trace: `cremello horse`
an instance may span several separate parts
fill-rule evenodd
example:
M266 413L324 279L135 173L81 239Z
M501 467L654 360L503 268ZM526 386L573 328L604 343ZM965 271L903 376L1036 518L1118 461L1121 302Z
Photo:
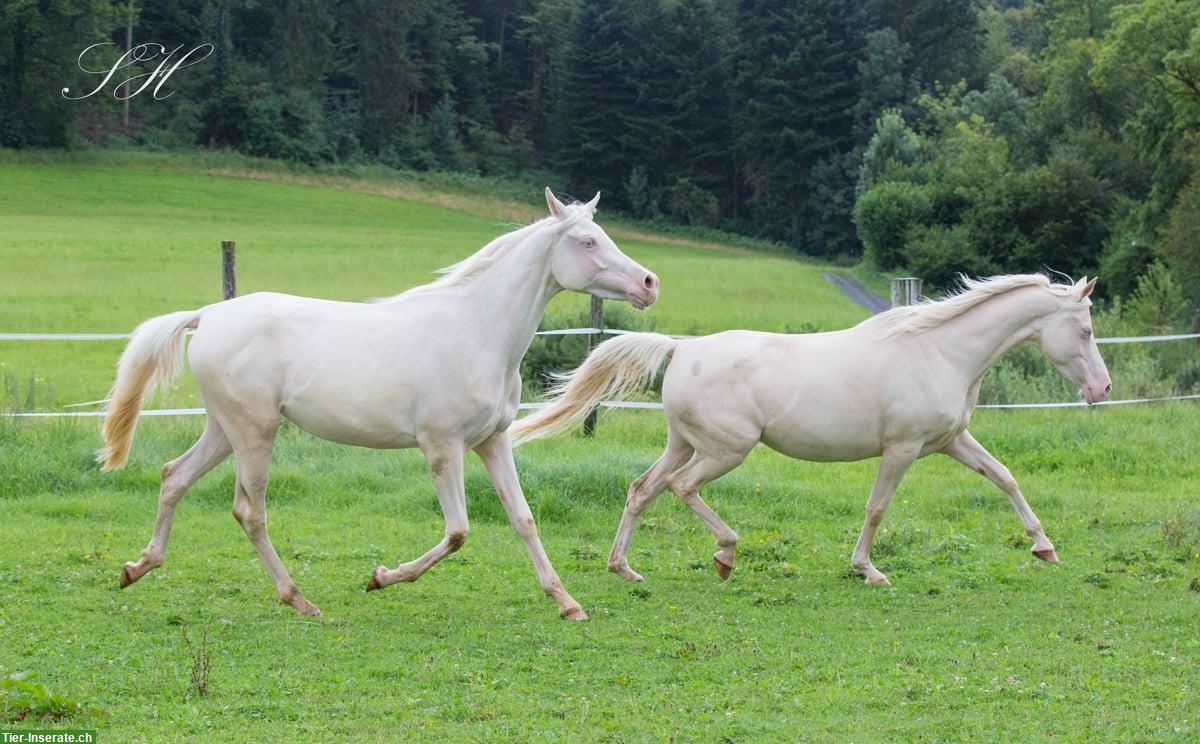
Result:
M759 441L791 457L815 461L851 461L882 456L851 565L872 585L889 581L869 560L872 538L904 473L917 458L940 451L986 476L1006 493L1026 532L1033 538L1033 553L1044 561L1057 562L1055 550L1008 470L966 431L983 375L1006 351L1026 340L1036 341L1058 370L1076 385L1089 405L1106 397L1112 384L1094 341L1089 311L1095 280L1060 286L1041 275L1016 275L966 282L962 292L942 301L893 309L840 332L794 335L734 331L683 341L648 333L623 335L599 345L578 369L563 377L549 406L510 427L515 442L552 434L574 425L604 397L620 397L647 386L667 357L671 360L663 378L662 397L669 425L666 451L630 488L607 568L629 580L641 581L626 561L630 540L641 512L668 487L713 531L720 550L713 556L718 574L726 579L733 568L737 535L698 497L700 487L737 467Z
M120 584L126 587L163 562L176 504L197 479L234 453L237 465L233 512L261 558L281 600L307 616L320 614L292 582L267 535L264 503L272 447L283 416L318 437L342 443L377 448L420 448L428 463L445 518L444 538L423 556L391 570L381 565L372 575L367 590L416 579L437 562L463 545L468 532L463 470L465 450L474 449L484 463L513 527L522 538L544 591L558 603L561 616L582 621L587 615L562 586L544 551L515 470L508 428L517 411L522 386L518 369L550 298L565 289L646 307L658 298L658 278L622 253L592 218L599 194L588 203L566 206L545 190L551 216L499 238L449 270L438 281L374 303L348 303L261 293L152 319L138 326L122 356L102 432L106 445L97 455L107 470L126 462L142 402L155 383L170 380L180 368L185 331L196 328L187 354L207 410L206 430L186 453L164 466L154 534L138 562L125 564Z

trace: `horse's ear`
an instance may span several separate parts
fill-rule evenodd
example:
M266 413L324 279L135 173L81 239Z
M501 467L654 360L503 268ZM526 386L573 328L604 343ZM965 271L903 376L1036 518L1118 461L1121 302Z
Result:
M1080 300L1089 297L1092 293L1098 280L1098 277L1094 277L1089 281L1084 277L1085 284L1082 288L1080 294Z
M565 206L557 198L548 186L545 189L545 194L547 205L552 216L557 217L561 217L565 212Z
M592 199L585 205L588 210L594 214L595 209L597 205L601 195L599 190Z

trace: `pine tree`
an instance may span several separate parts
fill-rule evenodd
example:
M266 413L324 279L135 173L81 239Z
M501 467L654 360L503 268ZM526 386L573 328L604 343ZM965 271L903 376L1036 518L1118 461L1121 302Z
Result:
M674 119L682 137L682 148L674 162L676 171L690 177L702 188L728 201L732 194L732 124L730 116L729 79L720 44L720 30L716 13L711 0L681 0L674 9L674 36L678 41L674 50L678 72L678 91L674 103Z
M854 78L855 40L848 27L853 21L849 0L747 0L740 5L736 20L738 41L735 53L734 107L736 146L745 198L750 209L748 229L801 246L808 236L810 215L805 214L812 170L818 163L823 163L820 176L839 179L838 190L850 187L845 166L828 164L850 150L851 110L856 97Z
M569 178L569 191L580 198L589 197L598 190L606 193L606 202L624 206L623 184L637 163L632 135L637 103L637 90L632 79L630 54L634 46L631 24L635 9L633 0L595 0L580 4L575 11L566 38L559 81L557 143L558 158L552 167Z

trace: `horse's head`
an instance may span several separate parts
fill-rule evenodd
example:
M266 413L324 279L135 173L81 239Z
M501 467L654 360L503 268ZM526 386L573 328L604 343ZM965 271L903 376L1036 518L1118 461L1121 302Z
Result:
M1089 297L1096 285L1096 277L1088 281L1086 277L1075 284L1056 310L1044 318L1037 333L1037 338L1041 348L1062 375L1078 386L1082 396L1089 405L1104 400L1111 390L1111 379L1096 344L1090 315L1091 301Z
M564 223L552 251L550 265L555 280L565 289L589 294L603 299L628 300L635 308L642 309L656 301L659 291L658 280L656 276L623 253L602 229L593 220L595 208L600 196L599 192L589 203L566 206L547 188L545 192L547 204L553 217Z

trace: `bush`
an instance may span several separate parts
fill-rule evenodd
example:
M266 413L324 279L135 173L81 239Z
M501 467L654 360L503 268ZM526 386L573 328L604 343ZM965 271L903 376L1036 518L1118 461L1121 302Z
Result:
M1172 331L1183 317L1188 307L1181 290L1164 264L1160 261L1155 261L1138 280L1137 287L1128 303L1128 311L1139 332L1144 333L1166 333Z
M865 255L881 269L888 270L900 267L905 259L904 248L907 237L913 228L928 225L933 215L932 200L926 188L914 183L902 181L881 182L865 192L855 205L853 216L858 236L865 248Z
M249 101L242 129L245 151L251 155L295 161L312 164L333 159L334 152L326 138L323 112L320 102L309 92L296 88L289 88L282 95L273 91L260 93Z
M1101 279L1097 286L1101 297L1129 296L1135 290L1137 278L1141 276L1155 259L1154 247L1152 243L1136 234L1124 232L1110 236L1100 259L1099 275Z
M986 276L996 273L994 265L975 250L970 243L967 228L963 225L946 226L936 225L926 228L919 226L910 231L910 237L904 248L905 264L914 275L920 277L930 286L945 287L952 285L960 272L972 276Z
M648 176L644 167L637 165L632 168L629 175L624 184L624 195L629 206L630 211L633 216L641 219L652 218L659 216L658 199L650 185Z
M691 225L715 226L719 218L717 198L687 177L678 179L667 192L665 198L666 213L673 218Z
M1185 297L1194 302L1200 302L1200 243L1196 240L1200 231L1200 178L1196 178L1181 191L1160 236L1159 252L1182 286Z

